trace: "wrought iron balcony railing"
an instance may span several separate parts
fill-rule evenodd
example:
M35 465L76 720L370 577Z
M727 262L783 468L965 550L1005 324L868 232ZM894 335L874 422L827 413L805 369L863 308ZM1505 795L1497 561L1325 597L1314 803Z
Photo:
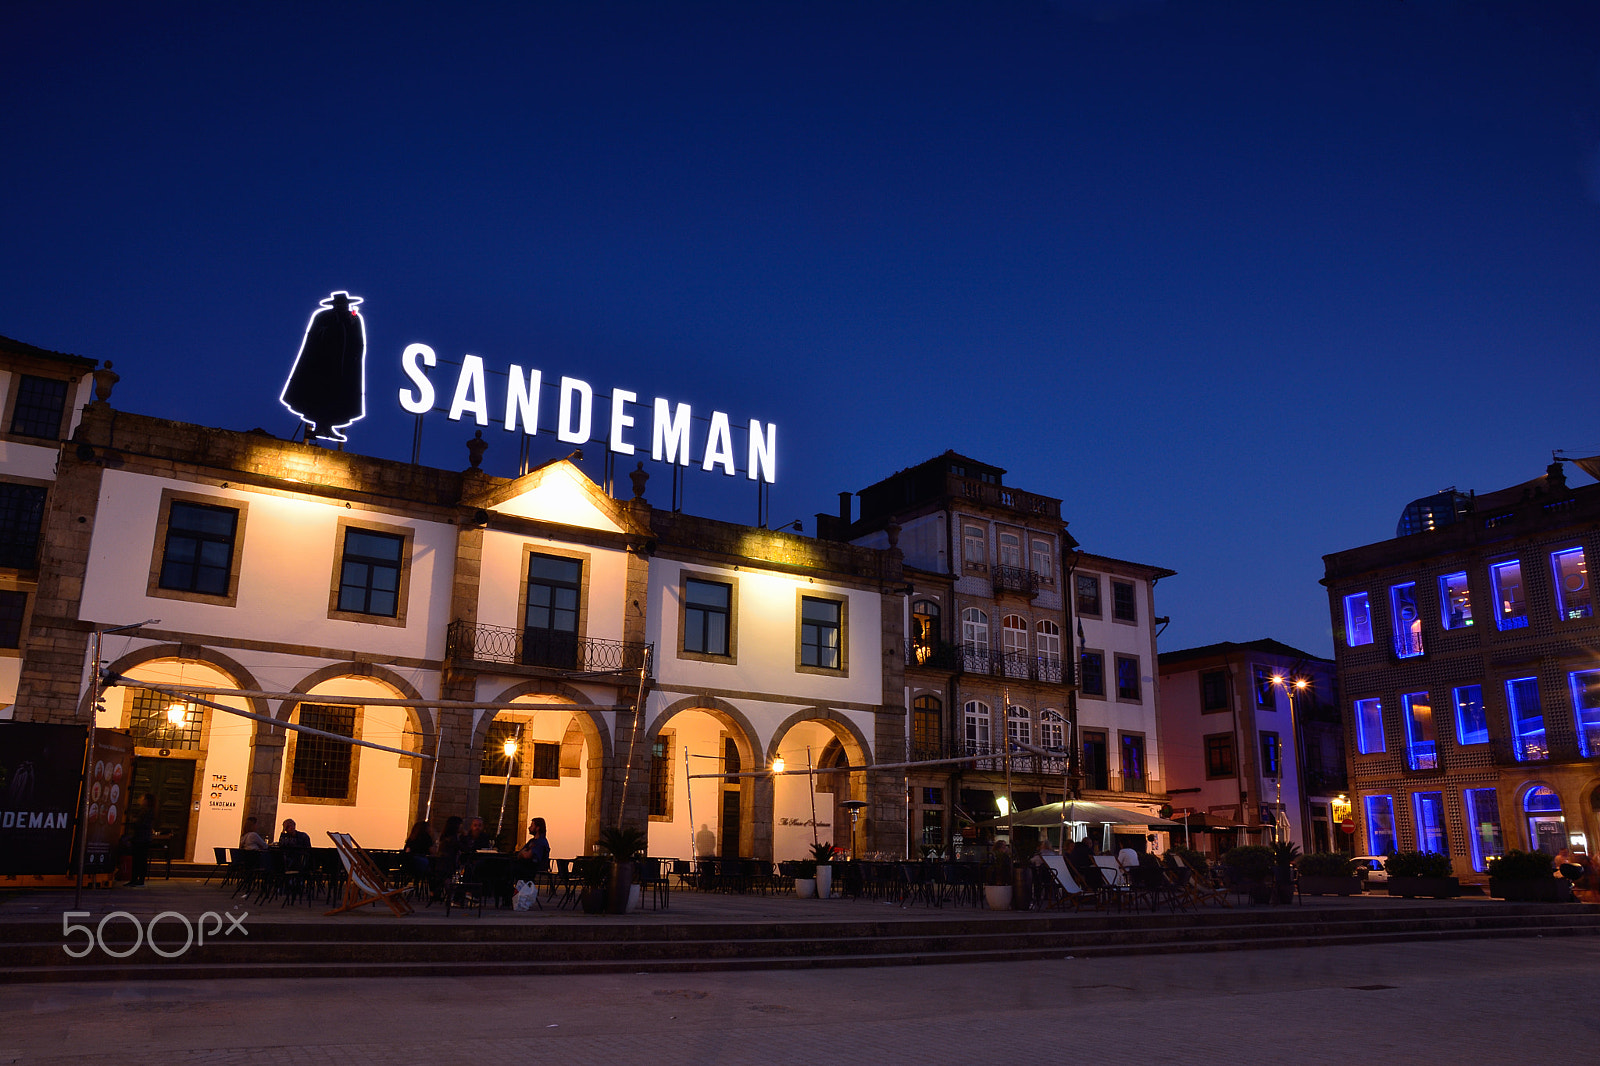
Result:
M964 672L1058 684L1073 682L1072 665L1055 656L1041 656L1018 652L1002 652L982 645L966 644L961 647L961 666Z
M997 565L992 569L991 578L995 590L1017 592L1032 598L1037 594L1039 582L1037 573L1024 567L1008 565Z
M532 666L581 673L616 671L637 671L644 663L653 645L646 643L605 640L546 630L530 629L522 630L456 621L448 629L447 656L456 661Z

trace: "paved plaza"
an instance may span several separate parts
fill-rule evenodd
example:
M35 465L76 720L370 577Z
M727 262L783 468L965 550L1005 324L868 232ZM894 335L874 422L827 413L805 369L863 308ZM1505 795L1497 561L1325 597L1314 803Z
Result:
M1600 937L1410 943L1204 954L842 970L419 979L285 980L0 986L0 1063L322 1064L502 1063L876 1063L1094 1062L1195 1064L1282 1063L1312 1066L1381 1062L1423 1066L1515 1061L1561 1047L1560 1061L1589 1061L1600 1042L1600 1013L1595 1010Z

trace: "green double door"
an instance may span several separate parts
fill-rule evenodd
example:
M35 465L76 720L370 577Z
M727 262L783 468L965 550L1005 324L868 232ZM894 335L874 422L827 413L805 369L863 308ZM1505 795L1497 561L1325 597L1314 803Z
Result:
M165 835L170 834L170 848L173 859L186 858L189 823L191 818L196 761L189 759L138 757L134 761L129 811L131 816L135 810L133 806L141 795L148 793L155 797L155 833Z

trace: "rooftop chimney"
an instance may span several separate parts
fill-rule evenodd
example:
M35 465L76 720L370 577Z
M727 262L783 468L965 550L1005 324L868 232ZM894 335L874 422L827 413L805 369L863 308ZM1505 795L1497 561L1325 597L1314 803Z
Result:
M852 500L853 494L847 491L843 491L838 493L839 499L839 516L845 525L849 525L852 520Z

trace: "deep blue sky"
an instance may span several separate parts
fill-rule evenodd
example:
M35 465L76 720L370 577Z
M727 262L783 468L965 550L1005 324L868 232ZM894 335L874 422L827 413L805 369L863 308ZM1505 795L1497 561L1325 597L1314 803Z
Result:
M369 418L350 430L353 449L405 459L412 424L394 400L405 343L530 367L779 423L781 468L771 501L775 521L835 509L835 498L950 447L1007 468L1012 485L1061 497L1072 531L1089 550L1173 568L1156 605L1173 619L1162 648L1271 636L1320 654L1331 652L1321 554L1389 537L1404 503L1449 485L1490 491L1540 474L1552 448L1600 453L1594 410L1600 250L1600 6L1591 3L1197 2L562 4L11 4L0 18L1 334L117 363L116 407L232 428L294 429L276 398L316 300L338 287L363 295L369 333ZM754 490L696 470L687 475L687 509L754 522ZM431 415L425 460L460 468L469 431ZM513 473L515 438L494 428L486 468ZM667 477L655 477L649 496L665 506ZM567 451L544 435L536 457Z

